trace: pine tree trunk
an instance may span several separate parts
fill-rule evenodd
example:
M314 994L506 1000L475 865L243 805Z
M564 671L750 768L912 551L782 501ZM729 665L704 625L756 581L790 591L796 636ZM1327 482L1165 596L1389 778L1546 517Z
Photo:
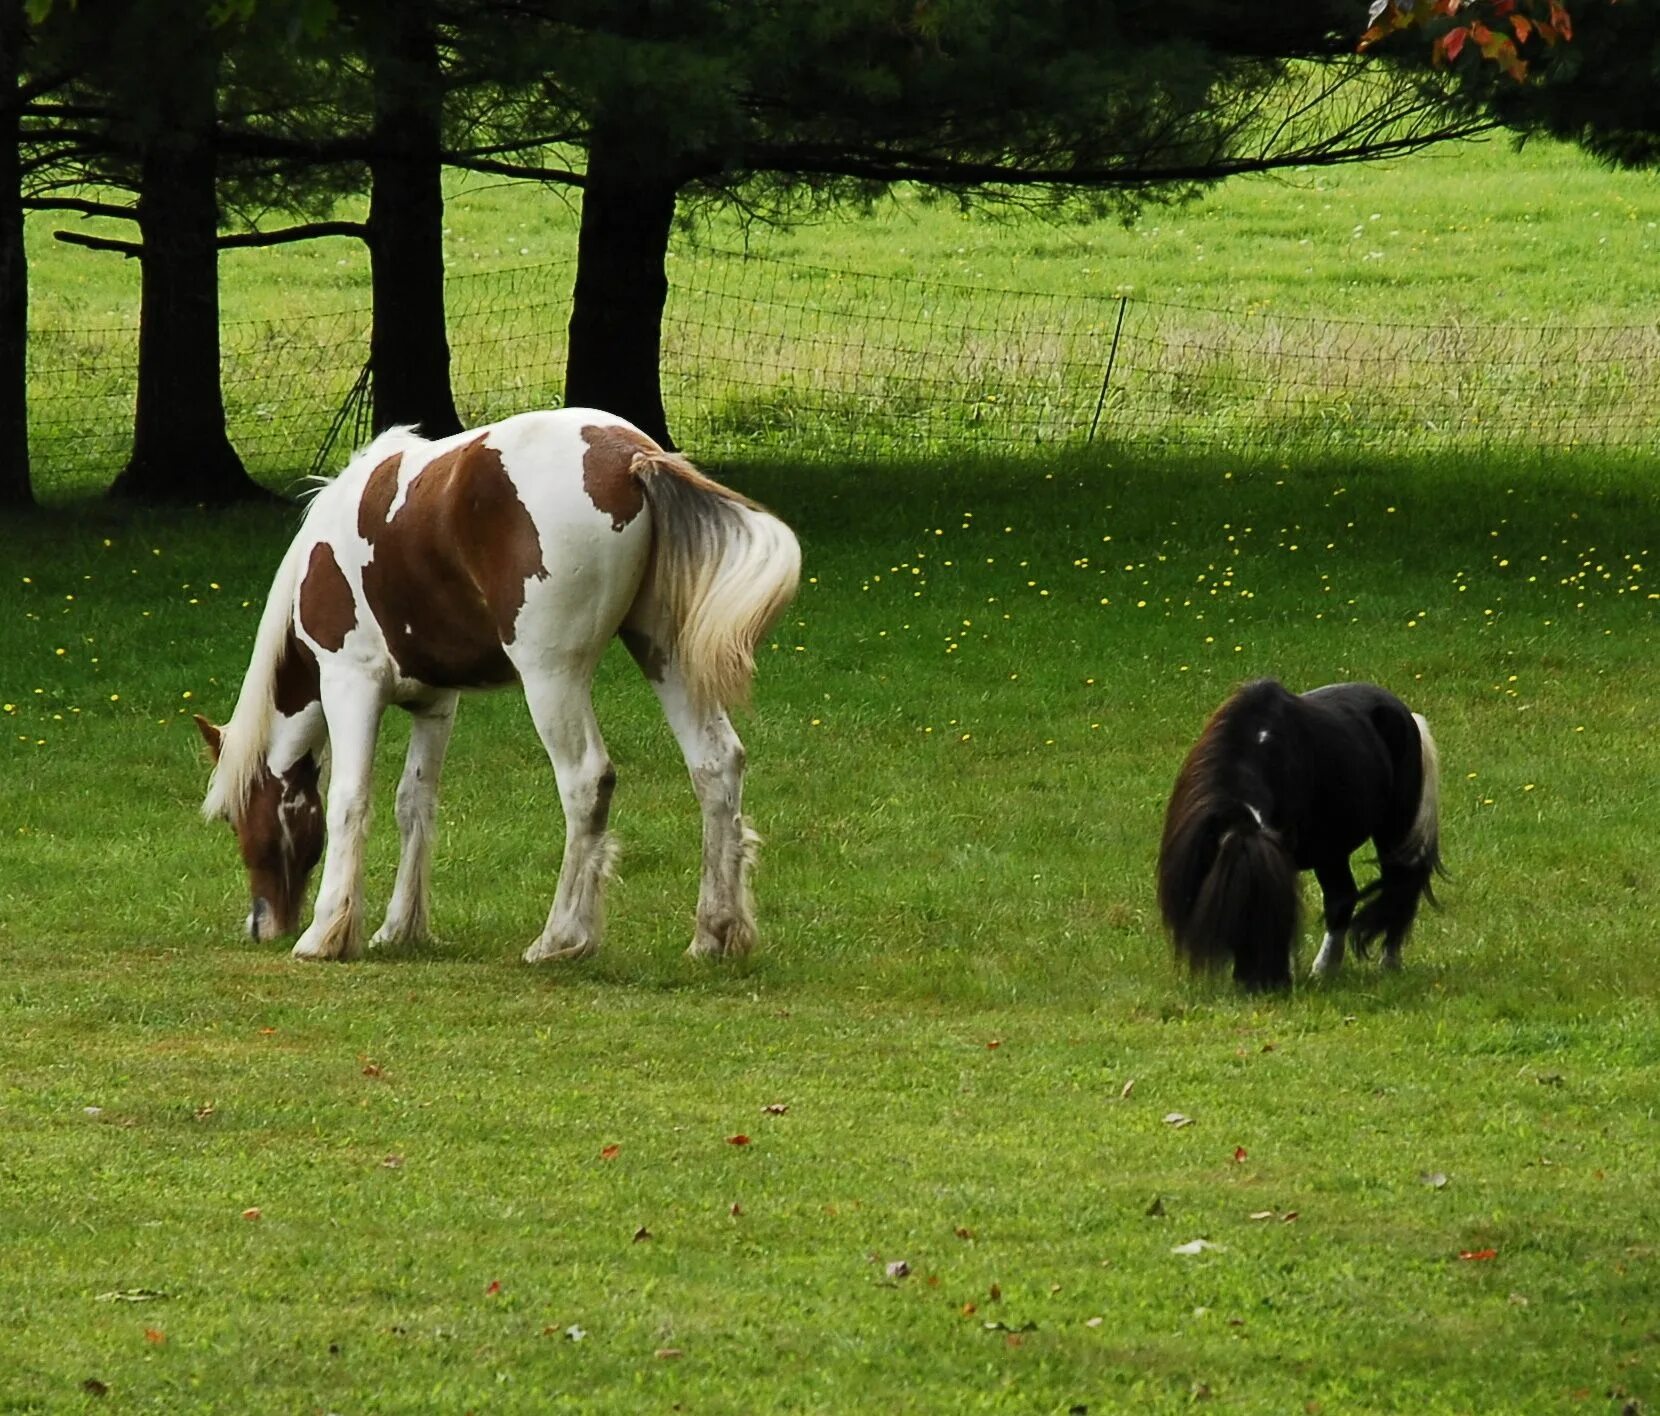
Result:
M565 394L567 405L593 407L624 416L665 447L673 449L662 398L660 368L662 319L668 290L665 260L675 212L678 182L666 172L653 169L641 161L643 143L611 142L598 132L590 142L579 232L578 263L570 322Z
M161 121L142 143L137 217L143 245L137 401L132 456L112 488L112 494L149 502L226 502L263 494L249 477L227 436L221 386L218 297L216 167L213 143L217 59L205 24L196 32L179 36L177 63L160 89Z
M451 391L444 290L441 136L443 77L427 4L412 0L384 7L372 40L374 132L378 154L370 163L372 188L368 224L373 310L371 341L374 423L377 430L396 424L416 424L427 437L446 436L462 428Z
M21 0L0 0L0 506L13 507L32 505L28 447L27 388L27 304L28 286L21 195L21 156L18 145L20 118L13 104L18 86L23 17Z

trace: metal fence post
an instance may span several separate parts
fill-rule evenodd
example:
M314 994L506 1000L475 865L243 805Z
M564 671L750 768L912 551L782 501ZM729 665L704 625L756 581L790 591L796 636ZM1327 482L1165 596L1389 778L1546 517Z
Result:
M1086 443L1092 443L1103 411L1118 350L1129 296L1123 294L1120 298L1118 313L1108 359L1105 368L1099 396L1090 427Z

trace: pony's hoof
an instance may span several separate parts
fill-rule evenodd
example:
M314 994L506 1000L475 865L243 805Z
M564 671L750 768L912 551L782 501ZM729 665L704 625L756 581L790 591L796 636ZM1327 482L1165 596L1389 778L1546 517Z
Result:
M597 953L599 944L597 940L590 938L573 942L538 940L526 949L522 957L524 962L531 964L551 962L573 962L585 959Z

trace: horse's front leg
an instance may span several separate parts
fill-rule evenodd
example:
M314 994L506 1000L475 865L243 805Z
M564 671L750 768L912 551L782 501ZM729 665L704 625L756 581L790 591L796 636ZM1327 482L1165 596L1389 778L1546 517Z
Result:
M326 805L327 849L313 920L293 949L294 958L319 960L356 959L363 949L362 896L363 859L368 823L374 750L383 703L374 685L357 679L342 683L325 680L321 694L330 738L331 776Z
M370 947L424 943L429 937L430 863L440 777L454 722L459 694L451 692L411 709L411 733L403 773L397 793L396 812L400 833L400 858L393 892L383 924L370 941Z
M1358 898L1358 890L1346 857L1333 864L1315 866L1315 874L1323 896L1325 934L1311 970L1313 977L1320 978L1336 973L1343 961L1347 934Z
M519 669L536 728L554 766L566 827L565 847L557 889L544 929L522 956L527 963L582 959L598 951L603 933L603 884L612 872L615 849L607 828L616 777L591 707L592 661L572 661L557 665L520 663Z
M650 675L666 716L684 754L703 815L703 854L695 934L687 953L698 958L743 956L753 949L757 937L749 875L761 841L742 814L742 792L746 753L725 711L716 707L700 712L693 707L677 665L671 660L662 664L642 658L642 668Z

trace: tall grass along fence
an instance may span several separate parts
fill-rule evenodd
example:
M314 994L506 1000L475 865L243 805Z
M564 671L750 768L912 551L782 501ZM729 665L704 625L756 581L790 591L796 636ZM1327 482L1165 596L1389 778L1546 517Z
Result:
M1390 325L1245 313L1130 297L1025 292L916 278L869 275L694 248L674 253L663 343L664 399L679 442L706 459L754 450L837 457L891 451L1002 451L1103 442L1241 449L1320 445L1413 452L1493 446L1633 448L1653 433L1660 368L1660 325L1609 327L1533 325ZM275 480L333 466L368 433L364 373L370 317L367 305L275 321L228 322L223 329L224 389L232 437L253 472ZM448 294L456 401L469 423L560 401L573 264L565 262L450 277ZM135 379L136 324L77 330L34 329L31 344L31 441L42 487L93 488L110 480L127 455Z

